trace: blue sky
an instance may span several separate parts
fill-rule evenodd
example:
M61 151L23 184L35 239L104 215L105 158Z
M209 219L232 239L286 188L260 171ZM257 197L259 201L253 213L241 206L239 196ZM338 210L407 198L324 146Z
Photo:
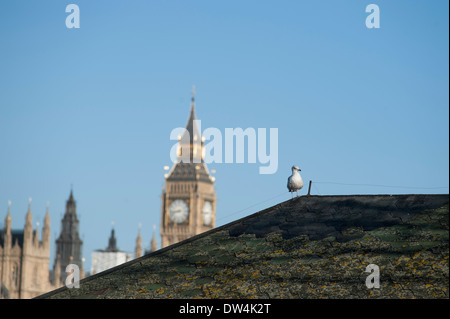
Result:
M449 193L449 84L448 1L233 1L117 1L35 1L1 0L0 5L0 224L2 228L9 199L14 228L23 228L29 197L33 197L32 210L35 221L42 222L48 200L52 225L52 265L55 240L60 231L60 222L72 183L78 211L86 266L90 268L91 251L106 248L113 220L120 249L133 252L139 223L146 249L150 244L154 224L159 229L164 166L171 165L169 153L174 142L169 139L171 130L185 125L189 112L192 85L196 85L196 111L203 128L278 128L278 171L272 175L259 175L259 164L210 164L216 178L218 226L290 198L285 185L293 164L300 166L305 183L313 179L312 194L368 194ZM366 5L376 3L380 9L381 29L366 29ZM67 29L65 8L71 2L80 7L80 29Z

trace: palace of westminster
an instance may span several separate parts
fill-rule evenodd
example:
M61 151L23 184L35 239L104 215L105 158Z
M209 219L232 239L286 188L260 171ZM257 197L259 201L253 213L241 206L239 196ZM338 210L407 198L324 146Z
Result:
M12 220L9 203L3 229L0 229L0 299L29 299L65 285L66 267L70 264L75 264L79 267L81 280L85 275L84 264L82 257L82 241L79 235L79 221L77 217L75 201L72 190L67 201L65 213L61 221L61 231L59 236L56 240L56 256L53 262L53 269L50 269L50 219L48 209L44 218L41 238L38 227L33 230L31 206L30 202L25 218L25 225L23 229L11 229ZM214 178L210 174L204 160L204 149L203 140L195 122L195 102L193 94L190 113L183 136L179 136L178 160L165 176L165 184L161 196L161 222L160 226L161 246L165 247L211 229L215 226L216 206L216 193L214 189ZM107 249L99 253L113 254L118 252L115 246L114 229ZM142 240L139 232L136 240L135 259L143 255ZM157 250L156 239L153 237L150 251Z

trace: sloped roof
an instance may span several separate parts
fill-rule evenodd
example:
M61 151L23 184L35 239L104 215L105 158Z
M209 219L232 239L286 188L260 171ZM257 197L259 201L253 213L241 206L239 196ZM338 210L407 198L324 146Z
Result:
M186 124L186 128L185 135L184 133L181 140L189 143L192 144L194 143L194 137L196 136L200 138L201 136L200 132L195 121L196 119L194 98L192 98L190 113L188 120Z
M170 174L167 178L168 181L202 181L208 183L213 183L213 182L207 168L205 163L198 163L186 162L188 163L181 162L177 162L174 166Z
M448 195L357 195L353 196L305 196L286 201L249 216L84 279L80 283L80 289L69 289L64 287L43 295L38 298L374 298L448 298L448 258L449 254ZM366 277L370 274L364 271L369 264L379 265L381 281L381 289L368 289L365 284Z

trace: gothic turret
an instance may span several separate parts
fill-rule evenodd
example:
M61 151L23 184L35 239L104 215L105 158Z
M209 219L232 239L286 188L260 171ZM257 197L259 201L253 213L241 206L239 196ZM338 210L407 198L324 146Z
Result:
M66 275L65 270L68 264L75 264L81 268L82 258L82 241L79 235L79 221L76 212L76 204L72 189L70 195L66 203L66 210L63 218L61 222L61 231L60 235L56 241L56 255L60 257L60 264L61 282L64 282L63 278ZM58 260L55 260L55 267Z
M12 219L10 213L10 211L11 201L8 201L8 208L7 215L5 219L4 230L5 230L4 241L4 249L10 249L12 244L12 228L11 230Z
M33 244L33 232L32 219L33 219L31 211L31 196L29 199L28 210L25 219L24 234L23 241L23 248L25 255L27 252Z
M154 251L158 250L157 243L155 235L155 233L153 233L151 242L150 247L150 252L154 252Z
M138 258L142 256L143 255L142 244L142 239L141 234L140 227L139 225L138 235L136 241L135 254L135 258Z
M43 247L48 248L50 244L50 224L49 207L47 203L47 205L46 214L44 218L44 223L42 237L42 241Z
M107 251L112 252L116 252L118 251L116 237L115 239L115 234L114 227L111 231L111 234L108 242L108 246L106 250Z

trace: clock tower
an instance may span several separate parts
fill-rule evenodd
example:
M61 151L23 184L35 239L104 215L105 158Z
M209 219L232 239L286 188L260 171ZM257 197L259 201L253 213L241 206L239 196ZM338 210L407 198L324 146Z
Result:
M215 224L216 202L216 193L214 189L214 177L210 176L208 169L204 160L204 150L203 139L199 130L196 124L194 90L193 92L190 114L185 130L182 136L178 137L177 161L165 177L165 186L162 193L161 228L161 246L165 247L214 228Z

